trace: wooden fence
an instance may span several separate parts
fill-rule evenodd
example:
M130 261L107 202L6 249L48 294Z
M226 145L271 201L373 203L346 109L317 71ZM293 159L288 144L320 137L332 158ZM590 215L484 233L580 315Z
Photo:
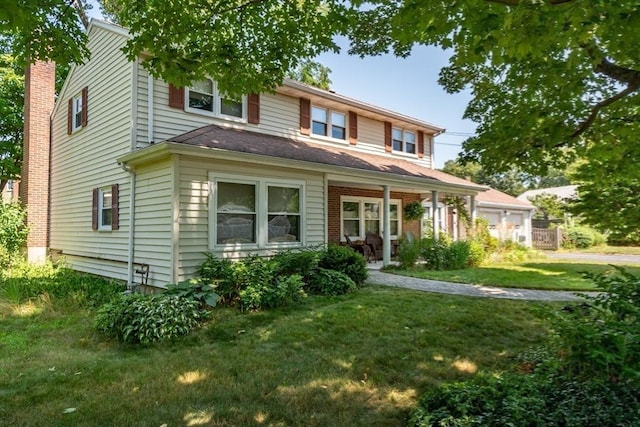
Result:
M560 248L562 241L562 232L560 228L548 229L536 228L532 228L532 244L534 249L547 250L557 250Z

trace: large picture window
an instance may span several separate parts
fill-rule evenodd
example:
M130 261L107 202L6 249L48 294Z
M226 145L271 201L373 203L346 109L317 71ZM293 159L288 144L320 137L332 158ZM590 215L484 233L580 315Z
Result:
M212 247L236 246L241 245L249 247L262 247L299 245L303 240L304 221L303 198L304 184L296 182L232 176L215 176L211 173L212 189L212 217L210 223L215 225L210 231Z
M226 96L219 91L215 82L209 78L195 82L185 90L186 104L186 111L225 117L241 119L245 118L245 102L244 98L237 99Z
M368 233L373 233L381 236L383 233L384 218L383 211L383 200L374 198L365 198L341 197L341 236L347 235L352 239L364 239ZM393 239L398 238L401 234L401 225L399 213L400 211L401 201L397 199L390 201L389 223L390 221L390 234Z

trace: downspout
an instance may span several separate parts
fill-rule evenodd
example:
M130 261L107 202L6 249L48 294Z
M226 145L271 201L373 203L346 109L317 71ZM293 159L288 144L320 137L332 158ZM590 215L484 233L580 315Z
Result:
M134 255L134 239L135 217L135 200L136 178L135 170L124 164L120 164L122 169L130 174L130 188L129 209L130 213L128 235L128 242L127 267L128 271L127 280L127 289L131 290L133 289Z
M154 143L154 92L154 80L153 76L149 73L147 81L147 116L148 120L147 125L147 141L150 145Z

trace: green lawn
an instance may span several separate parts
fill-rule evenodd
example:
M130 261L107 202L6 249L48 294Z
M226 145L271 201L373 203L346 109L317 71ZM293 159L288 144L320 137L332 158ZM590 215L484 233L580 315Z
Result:
M252 426L404 426L408 414L422 393L435 384L467 378L481 372L496 372L510 367L513 355L543 340L540 303L446 296L371 285L348 296L311 298L303 306L292 309L243 314L229 309L216 309L209 325L182 341L145 347L126 346L104 340L92 330L93 313L45 298L18 307L0 299L0 425L25 426L192 426L205 425Z
M570 249L560 251L562 252L590 253L603 254L611 254L634 255L640 255L640 247L616 246L600 245L602 246L596 246L584 249Z
M391 273L415 277L461 283L469 283L504 287L549 290L589 291L595 289L593 283L582 276L582 272L598 273L612 270L611 266L605 264L587 263L583 261L537 259L533 261L493 264L475 268L447 271L435 271L419 268L403 270L397 269L389 269ZM624 266L628 271L635 274L640 274L640 266Z

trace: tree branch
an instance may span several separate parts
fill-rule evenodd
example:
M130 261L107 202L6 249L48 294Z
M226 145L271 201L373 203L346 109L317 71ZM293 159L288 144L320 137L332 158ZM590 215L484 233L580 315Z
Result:
M582 134L592 125L601 109L629 95L640 88L640 84L630 84L627 88L613 96L602 101L594 105L587 119L582 122L574 133L571 134L571 138L576 138Z

